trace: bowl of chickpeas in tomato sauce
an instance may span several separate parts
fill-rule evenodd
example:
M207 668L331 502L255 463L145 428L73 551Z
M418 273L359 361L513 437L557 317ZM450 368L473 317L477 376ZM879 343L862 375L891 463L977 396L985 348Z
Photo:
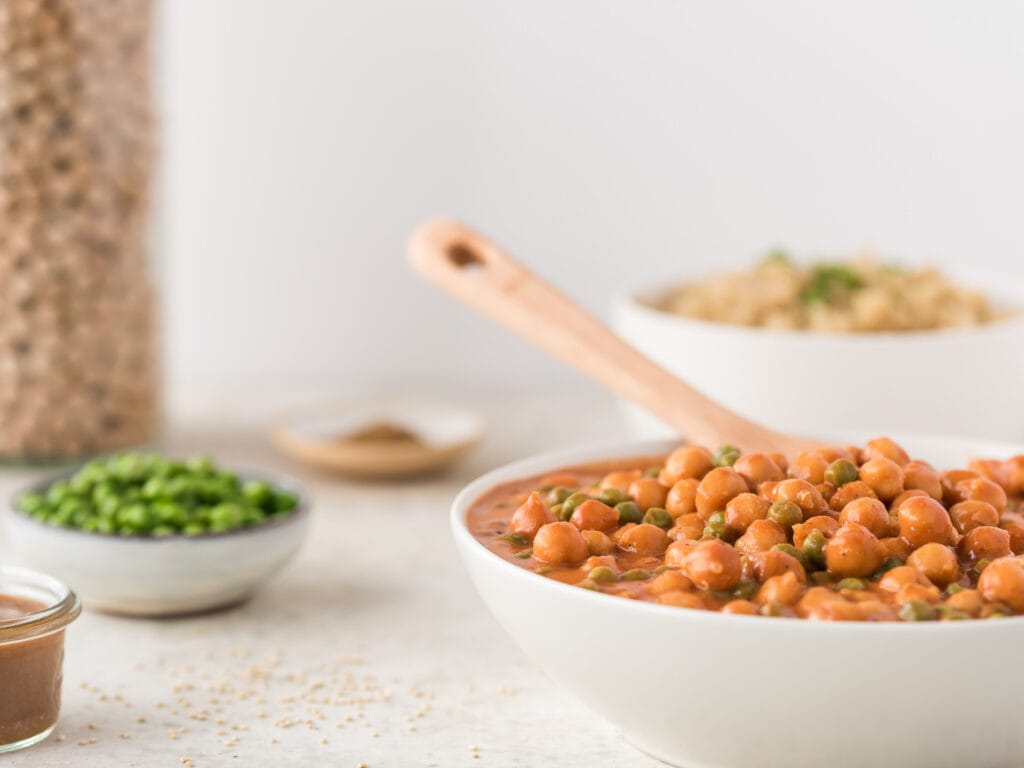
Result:
M493 471L465 487L452 506L452 526L458 549L481 597L514 640L553 679L614 725L638 748L672 765L692 767L913 766L978 768L1024 764L1024 731L1017 723L1024 668L1019 659L1024 643L1024 446L906 436L880 437L786 456L662 441L573 450L527 459Z

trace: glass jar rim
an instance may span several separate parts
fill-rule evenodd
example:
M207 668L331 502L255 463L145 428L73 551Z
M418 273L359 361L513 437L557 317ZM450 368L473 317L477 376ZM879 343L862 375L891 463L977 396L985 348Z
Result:
M30 569L17 566L0 565L0 594L10 594L36 600L44 603L45 607L37 611L9 619L0 619L0 645L39 637L62 630L81 613L81 604L76 594L65 584L52 576Z

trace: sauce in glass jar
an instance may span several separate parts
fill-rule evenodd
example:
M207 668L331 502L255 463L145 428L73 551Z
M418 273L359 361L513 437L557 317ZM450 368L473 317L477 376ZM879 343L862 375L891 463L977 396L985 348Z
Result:
M65 585L49 576L22 568L0 567L0 752L11 751L33 745L50 734L57 721L60 706L65 628L80 614L80 604L75 594Z

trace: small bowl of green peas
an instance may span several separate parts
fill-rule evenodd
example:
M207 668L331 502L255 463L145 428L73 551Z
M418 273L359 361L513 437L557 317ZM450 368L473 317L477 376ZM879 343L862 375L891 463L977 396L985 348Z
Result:
M34 483L14 496L7 526L14 548L31 563L72 583L87 607L129 615L170 615L209 610L241 602L288 561L298 550L307 530L309 505L305 493L290 479L223 467L206 456L178 459L139 453L124 453L89 461L78 469Z

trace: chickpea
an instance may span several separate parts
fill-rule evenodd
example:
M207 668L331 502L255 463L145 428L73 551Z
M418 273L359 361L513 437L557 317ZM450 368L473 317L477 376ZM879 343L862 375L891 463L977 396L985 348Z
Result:
M981 526L996 526L999 522L999 513L992 505L981 501L964 501L953 505L948 512L956 529L961 533L965 534L974 528Z
M696 593L677 591L668 591L657 597L660 604L699 610L704 610L707 608L702 597Z
M959 545L960 554L966 560L974 562L984 559L992 560L1008 556L1012 554L1010 546L1010 535L1007 531L997 527L989 526L979 526L966 533Z
M911 552L907 560L907 565L917 568L927 579L942 588L960 578L960 569L956 554L950 547L934 542L930 542Z
M885 457L871 458L860 466L860 479L869 485L879 498L884 501L890 501L903 491L903 472L899 464Z
M983 606L983 602L980 593L975 589L964 589L947 598L945 604L953 608L964 611L973 617L977 617L980 613Z
M631 483L628 490L628 494L644 513L652 507L664 507L667 499L668 489L660 483L657 479L640 477Z
M788 470L789 463L788 459L784 454L776 452L769 452L765 454L780 468L784 475Z
M669 545L665 552L664 559L666 565L670 567L682 567L691 551L697 546L697 542L692 540L680 539Z
M864 498L877 499L877 495L871 487L866 483L860 480L847 483L837 489L833 495L829 498L829 505L833 511L839 512L848 504L858 498Z
M630 485L634 480L642 477L642 472L638 469L632 470L614 471L609 473L603 477L599 484L599 489L606 489L611 488L619 491L623 493L627 493Z
M887 558L893 558L901 562L905 562L909 556L910 552L910 548L906 541L898 536L881 538L880 542L885 550L885 554Z
M793 526L793 545L799 549L802 548L808 535L814 530L820 531L826 539L832 538L839 529L840 525L836 520L826 515L819 515L807 519L803 523Z
M542 526L553 521L553 517L548 509L541 499L540 492L532 492L524 503L513 513L509 525L509 530L513 533L533 539Z
M733 469L746 480L750 489L756 489L760 483L768 481L779 481L785 478L785 474L779 467L766 453L749 453L741 456L733 465Z
M731 499L748 490L746 482L736 471L729 467L718 467L707 473L701 481L697 489L696 500L697 513L705 520L718 511L724 510L727 504Z
M918 489L909 489L911 490L906 490L901 493L891 501L890 506L891 509L896 510L905 501L910 498L917 497L925 497L932 498L925 491Z
M728 602L721 610L722 613L736 615L759 615L759 609L757 605L747 600L739 599Z
M844 507L839 517L839 523L844 526L850 523L856 523L866 528L879 539L887 537L891 534L891 525L889 511L882 502L875 498L860 497L852 501Z
M696 512L696 496L699 480L692 478L684 478L672 485L666 497L665 508L673 518L675 518Z
M940 481L943 491L943 502L948 506L964 500L960 493L956 487L961 481L979 477L978 473L971 470L958 469L947 470L940 473Z
M806 614L806 618L823 621L861 621L865 619L865 612L858 603L847 601L841 598L840 600L823 602L810 609Z
M698 543L689 554L684 563L684 572L699 588L707 590L726 591L736 587L741 577L741 562L738 553L729 545L717 539L711 539Z
M901 504L897 511L898 523L900 536L907 541L912 550L928 542L953 543L954 531L949 515L941 503L929 497L912 497Z
M797 558L786 552L775 550L768 550L759 552L747 557L743 564L743 574L746 578L760 582L765 582L772 577L779 576L785 573L792 573L800 583L806 583L807 579L804 567Z
M774 545L786 543L787 539L784 529L773 521L766 519L762 520L756 520L751 523L744 534L733 544L738 553L750 556L762 551L770 550Z
M587 557L588 551L587 543L578 529L570 523L558 521L545 524L538 530L533 543L533 556L538 560L549 563L574 565L580 563Z
M648 523L642 523L633 527L619 538L617 544L624 550L647 556L660 556L665 552L670 542L667 532L656 526Z
M1024 515L1012 512L1004 512L1000 518L1000 527L1007 531L1010 537L1010 547L1012 552L1016 555L1024 554Z
M908 585L916 584L926 586L930 583L924 575L916 568L912 566L906 565L891 569L885 573L879 581L878 585L880 589L886 592L895 593Z
M693 582L685 575L677 571L668 570L655 577L648 586L648 591L652 594L657 595L672 591L688 592L693 589Z
M815 485L823 482L825 472L830 462L817 452L811 451L804 451L799 453L791 463L788 472L789 477L803 480Z
M818 490L810 483L804 480L794 478L782 481L774 488L774 501L786 500L794 502L803 511L805 519L818 514L828 509L828 505Z
M607 555L614 551L615 546L611 539L603 532L595 530L582 530L581 533L587 545L590 555Z
M960 481L956 486L956 490L964 501L981 501L989 503L999 512L1005 510L1007 503L1007 496L1005 490L999 485L993 481L982 477L978 477Z
M762 584L756 596L756 602L763 604L777 604L791 606L796 604L804 592L804 586L791 571L771 577Z
M893 599L896 604L901 605L911 601L918 601L930 603L935 603L940 602L942 598L942 594L936 586L928 584L909 584L902 587L894 593Z
M997 483L1001 487L1005 490L1009 486L1008 475L1005 462L989 459L974 459L969 462L968 469L977 473L982 477Z
M750 524L755 520L766 518L769 504L762 498L750 492L740 494L729 501L725 510L725 521L729 527L741 534L746 531Z
M863 453L865 461L869 461L879 458L884 458L889 460L901 467L906 466L910 461L909 455L904 449L888 437L881 437L870 440L866 444Z
M693 445L683 445L676 449L667 457L664 468L665 477L672 481L666 484L671 485L680 480L690 478L699 480L713 469L713 454L707 449L701 446Z
M704 529L706 524L696 513L682 515L675 520L675 525L668 532L669 537L674 540L682 539L697 540L702 538Z
M932 466L925 462L914 460L903 466L904 478L904 487L908 490L921 490L937 500L942 500L943 496L941 482L938 474Z
M1024 611L1024 562L1016 558L1007 557L991 562L982 572L978 581L978 590L984 599L990 602L1002 602L1009 606L1015 611Z
M1003 465L1003 474L1006 480L1006 488L1008 492L1014 495L1019 495L1024 494L1024 455L1018 455L1007 460Z
M824 550L827 570L830 574L840 577L861 577L871 575L881 567L885 557L884 549L876 537L866 528L854 522L839 529L834 537L826 542Z
M613 508L595 499L588 499L577 506L570 517L570 522L582 530L608 531L617 526L619 521L618 512Z
M846 602L845 598L841 595L833 590L822 586L815 586L806 590L797 605L797 613L802 616L807 617L809 613L824 603L835 602Z

